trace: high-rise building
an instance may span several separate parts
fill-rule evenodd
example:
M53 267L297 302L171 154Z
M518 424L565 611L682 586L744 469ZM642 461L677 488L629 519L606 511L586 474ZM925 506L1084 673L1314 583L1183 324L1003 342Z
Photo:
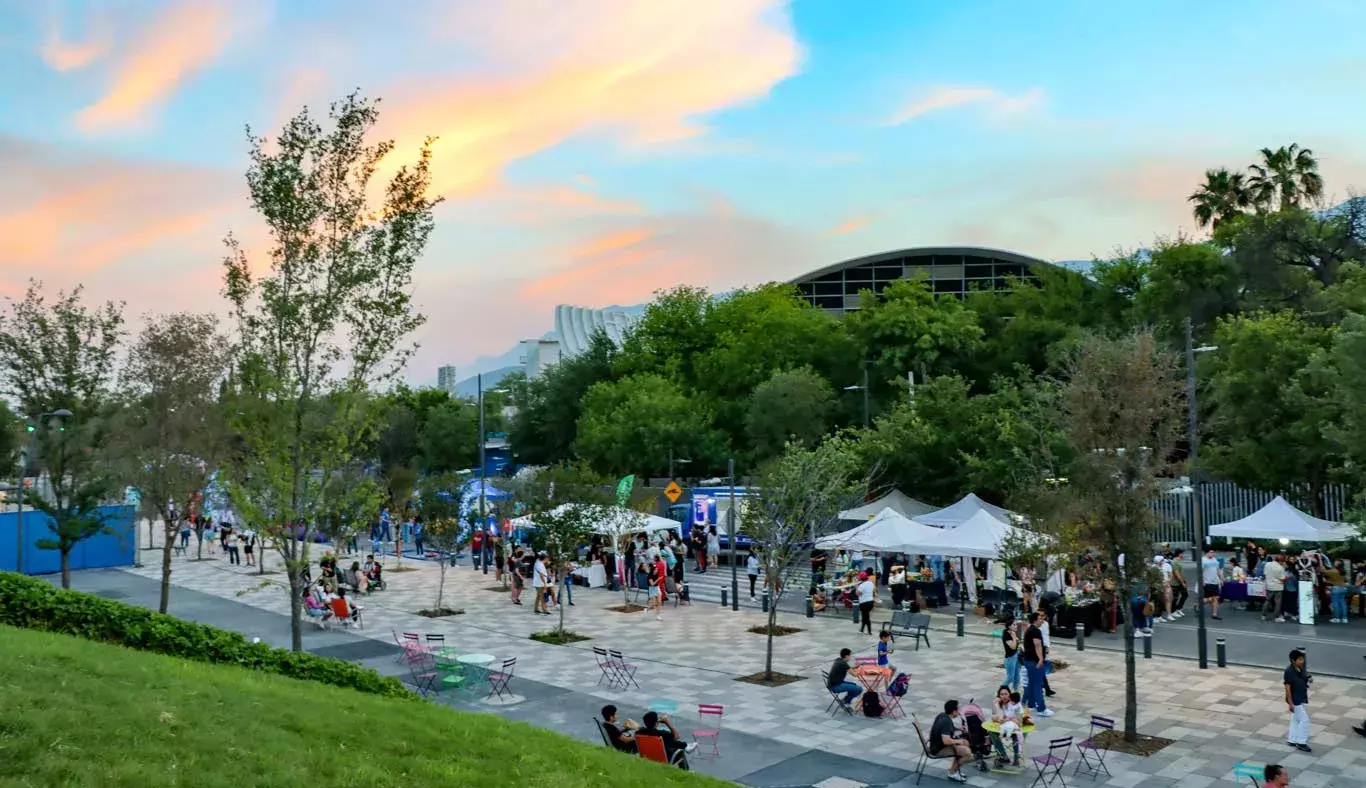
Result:
M458 381L457 376L457 367L454 365L443 365L437 369L438 377L437 384L439 389L445 391L452 396L455 396Z

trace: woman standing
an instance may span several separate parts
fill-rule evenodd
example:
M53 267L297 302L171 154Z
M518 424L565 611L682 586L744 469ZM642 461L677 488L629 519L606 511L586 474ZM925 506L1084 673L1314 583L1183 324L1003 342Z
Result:
M861 619L860 628L861 633L866 631L869 635L873 635L871 623L871 612L874 606L876 598L876 586L870 578L869 574L865 571L860 573L859 580L856 590Z
M1002 685L1013 691L1019 691L1020 685L1020 666L1018 628L1013 616L1004 621L1002 640L1004 651L1004 658L1005 678Z

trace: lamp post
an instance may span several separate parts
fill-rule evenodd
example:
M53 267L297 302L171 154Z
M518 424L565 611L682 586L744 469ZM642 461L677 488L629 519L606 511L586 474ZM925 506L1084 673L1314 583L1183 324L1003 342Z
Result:
M727 527L732 574L731 593L732 611L738 611L738 583L735 523L735 463L733 458L728 461L729 487L729 505L727 513Z
M1195 533L1198 569L1202 567L1206 539L1201 501L1201 483L1198 477L1198 419L1195 368L1195 354L1217 350L1216 346L1195 347L1193 341L1193 330L1191 318L1187 317L1185 321L1186 379L1187 386L1189 471L1192 493L1192 517ZM1208 649L1206 619L1203 599L1198 604L1197 648L1198 664L1201 669L1208 669Z
M863 381L862 385L851 385L843 388L847 391L863 391L863 421L865 429L870 426L869 374L866 361L863 366Z
M58 423L60 430L64 431L64 421L72 416L72 412L66 409L58 409L51 412L40 413L36 425L30 423L27 427L27 440L26 445L21 453L21 466L20 471L18 509L16 520L17 547L16 552L16 570L17 574L23 574L24 541L23 530L23 520L25 489L25 481L27 476L28 462L32 447L33 437L37 430L41 426L49 419Z
M674 467L675 463L682 465L690 464L691 460L681 458L675 459L672 448L670 447L668 457L668 476L670 481L674 481Z

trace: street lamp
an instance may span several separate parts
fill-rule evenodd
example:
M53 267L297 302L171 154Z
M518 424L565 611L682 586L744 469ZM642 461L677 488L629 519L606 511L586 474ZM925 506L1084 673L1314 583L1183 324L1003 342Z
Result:
M16 554L16 573L23 574L23 563L24 547L23 524L24 498L29 456L31 452L33 437L39 426L44 425L49 420L57 425L60 432L65 430L65 420L72 417L72 412L63 408L48 412L40 413L36 424L30 423L26 425L27 441L21 455L18 506L16 521L17 547Z
M1188 415L1188 432L1189 472L1192 490L1192 517L1197 543L1197 567L1203 559L1206 538L1201 503L1200 481L1197 474L1198 448L1198 429L1195 366L1195 354L1217 350L1217 346L1202 346L1197 348L1194 344L1192 321L1189 315L1185 321L1185 339ZM1206 620L1203 600L1198 606L1198 662L1201 669L1208 669L1208 650Z
M862 385L852 385L844 387L844 391L863 391L863 404L864 426L866 429L870 424L870 408L868 367L866 362L863 366L863 381Z
M674 466L676 463L682 465L691 464L691 459L675 458L674 456L672 448L670 448L668 458L668 476L670 481L674 481Z
M479 507L478 512L480 530L486 530L485 501L486 473L486 449L487 435L485 425L485 413L484 390L482 382L482 373L477 374L477 395L479 442L478 452L480 485L479 490ZM491 550L486 541L480 557L480 561L484 574L488 575L488 562L487 557L491 554ZM489 393L504 393L507 389L495 388L489 390Z

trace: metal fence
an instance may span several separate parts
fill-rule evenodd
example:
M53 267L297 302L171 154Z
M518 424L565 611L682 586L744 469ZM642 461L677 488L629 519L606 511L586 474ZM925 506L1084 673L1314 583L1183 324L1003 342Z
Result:
M1200 488L1203 519L1207 528L1211 525L1232 521L1250 515L1271 501L1277 495L1283 495L1291 504L1311 513L1313 508L1309 503L1307 489L1286 491L1281 493L1244 489L1230 482L1204 483ZM1159 542L1195 544L1195 526L1193 516L1193 501L1195 493L1169 493L1154 501L1153 506L1162 515L1163 523L1157 530ZM1325 520L1341 520L1345 511L1352 506L1353 495L1345 485L1336 484L1325 487L1322 494Z

